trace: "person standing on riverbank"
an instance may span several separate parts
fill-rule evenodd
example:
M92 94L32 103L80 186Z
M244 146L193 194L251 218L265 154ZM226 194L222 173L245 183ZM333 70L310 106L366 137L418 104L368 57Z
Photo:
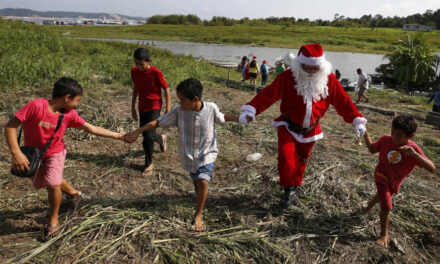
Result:
M260 72L260 70L259 68L256 59L258 58L255 56L253 56L253 58L249 65L249 70L250 84L256 85L256 81L258 76Z
M434 101L433 110L431 111L440 113L440 83L437 87L437 89L431 97L429 101L427 103L429 104L433 99Z
M297 197L296 192L297 188L301 186L308 160L315 141L323 138L323 134L321 129L320 120L325 114L331 103L339 115L343 117L344 121L353 124L357 136L362 136L366 129L365 125L367 121L358 110L331 71L331 64L325 58L321 45L317 44L310 44L301 47L297 57L292 60L292 65L259 93L241 109L243 111L239 119L241 123L247 124L277 101L281 99L280 110L282 114L271 123L278 131L278 168L280 179L280 184L284 189L284 194L281 199L280 206L287 209Z
M260 68L261 76L262 76L262 80L261 84L263 87L266 83L269 75L269 70L267 65L267 61L265 60L263 60L263 62Z
M169 89L161 71L152 65L151 64L150 54L148 50L144 48L138 48L134 53L134 61L135 65L131 69L131 76L134 86L133 85L132 102L132 118L137 121L138 119L136 108L137 97L139 97L138 107L139 113L140 127L156 119L160 116L160 112L162 108L162 96L161 89L165 91L166 107L165 113L169 112L171 108L171 102ZM162 152L166 152L166 142L167 138L165 134L159 135L154 128L153 130L143 133L143 147L145 154L145 169L143 173L144 176L152 176L154 167L152 160L154 148L154 142L158 142Z
M358 79L358 83L357 87L358 91L358 98L356 102L357 103L359 103L361 99L361 97L365 98L367 104L369 102L369 98L365 95L365 93L369 86L368 78L367 74L366 74L361 71L363 70L359 68L357 69Z
M277 63L276 61L276 75L278 76L285 71L284 61L280 59Z

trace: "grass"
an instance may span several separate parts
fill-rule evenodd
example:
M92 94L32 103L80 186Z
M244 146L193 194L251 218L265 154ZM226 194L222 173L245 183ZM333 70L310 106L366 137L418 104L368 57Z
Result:
M140 26L129 26L111 27L93 26L71 27L43 26L48 30L59 34L68 34L73 37L117 38L128 39L179 41L189 41L207 43L217 43L288 48L298 48L307 43L321 43L326 51L335 51L371 53L387 54L394 50L400 39L406 39L406 34L415 34L401 29L381 28L364 28L360 27L350 28L307 26L296 26L288 27L275 25L259 26L242 25L230 26L172 25L144 25ZM436 30L432 32L422 32L423 37L426 38L428 44L434 51L440 49L440 31Z
M135 144L129 145L103 138L91 137L77 130L69 129L64 138L68 151L63 177L74 186L92 196L74 212L69 211L67 199L63 199L60 215L64 230L61 235L49 241L40 241L40 234L47 220L47 195L45 191L35 192L29 181L9 175L10 155L5 141L0 147L0 203L0 262L7 263L325 263L438 263L440 248L440 214L438 172L435 177L418 168L405 180L400 194L393 198L394 205L390 225L391 247L388 251L373 244L380 231L377 207L370 218L364 219L356 213L375 192L373 173L378 157L369 154L365 146L357 146L352 125L344 123L331 107L322 122L325 139L318 141L314 147L303 184L299 191L300 201L290 209L283 211L276 207L281 192L278 184L276 131L268 125L279 113L279 105L275 104L257 118L256 122L249 126L232 123L217 127L220 152L216 164L204 215L207 231L200 233L190 231L195 202L193 185L187 173L181 169L179 162L176 128L162 131L169 136L167 153L155 153L155 174L149 178L142 177L143 153L140 139ZM116 131L131 130L138 125L130 119L130 92L129 71L134 45L82 41L61 39L40 27L5 22L10 38L22 29L22 40L15 42L24 57L32 56L33 60L23 59L23 63L39 62L44 69L48 59L63 55L63 63L54 69L54 80L68 71L85 86L85 99L78 108L80 115L90 122ZM204 100L216 102L223 113L238 114L240 107L255 95L251 92L231 89L209 81L204 76L215 72L227 75L226 71L184 56L174 56L167 52L153 48L154 59L164 71L168 82L173 85L187 76L200 76L205 84ZM40 84L35 85L18 73L14 81L2 83L0 123L4 125L12 114L26 102L36 97L49 96L53 80L31 74ZM404 111L409 100L415 109L426 112L428 108L421 99L390 91L369 90L370 102L384 108L392 107ZM420 122L415 141L438 166L440 162L440 143L437 130ZM389 132L391 117L364 110L373 140ZM46 44L55 42L62 47L43 54L32 51L45 49ZM246 162L246 155L255 152L263 153L263 158L256 162ZM2 53L0 65L11 56L19 56L12 49ZM178 103L173 87L170 92L174 106ZM26 36L40 38L41 42L27 41ZM105 68L95 62L110 63ZM0 136L4 138L4 131L0 130Z

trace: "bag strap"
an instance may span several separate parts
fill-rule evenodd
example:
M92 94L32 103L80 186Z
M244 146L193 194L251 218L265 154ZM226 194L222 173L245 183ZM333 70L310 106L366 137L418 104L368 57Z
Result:
M56 133L60 126L64 117L64 111L63 108L60 112L60 114L58 120L57 126L52 136L49 141L46 145L42 151L42 156L44 156L44 155L50 146Z
M52 136L49 141L44 148L42 152L42 156L44 156L44 155L50 146L56 133L60 126L64 117L64 109L62 109L59 116L57 125L55 130ZM19 134L17 138L18 143L20 143L22 131L23 130L23 126L21 126Z

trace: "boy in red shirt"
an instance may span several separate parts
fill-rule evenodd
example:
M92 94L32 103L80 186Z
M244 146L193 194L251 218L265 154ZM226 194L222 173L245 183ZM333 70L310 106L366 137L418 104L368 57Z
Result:
M166 105L165 115L171 110L170 93L166 82L161 71L157 68L151 65L150 53L147 49L139 48L134 53L134 59L135 65L131 69L131 76L134 86L133 85L132 102L132 116L134 120L138 120L136 109L136 99L139 95L138 111L139 109L140 127L141 127L154 120L159 118L162 105L162 98L161 89L165 91ZM158 135L155 130L143 132L143 147L145 154L145 169L143 173L144 176L151 176L153 173L153 166L152 159L155 141L159 143L162 152L166 152L166 134Z
M46 230L46 235L51 236L56 236L61 230L58 213L63 192L70 196L75 207L83 196L81 192L75 189L66 182L63 178L63 172L66 155L66 150L63 138L67 127L80 128L91 134L99 136L122 140L124 135L119 133L113 132L103 128L91 125L81 118L75 110L82 96L83 91L81 86L75 80L64 77L55 82L51 99L38 98L28 103L15 114L6 125L5 131L6 137L12 156L12 167L16 170L21 171L25 171L29 170L29 162L27 158L21 151L17 141L17 135L16 130L21 124L24 132L24 146L31 146L43 149L53 135L53 140L44 156L43 156L38 170L36 174L32 179L34 187L38 189L45 187L48 193L49 207L49 224ZM61 111L63 111L64 117L58 130L56 128Z
M368 204L364 214L369 214L376 203L380 202L381 208L380 212L381 234L376 243L384 247L388 248L388 233L389 217L392 206L391 196L398 193L403 180L409 175L416 165L427 170L434 174L436 170L435 165L427 158L417 144L410 140L415 134L417 128L417 124L412 116L397 116L392 123L391 135L385 135L373 143L366 131L364 137L366 145L371 153L379 152L379 162L375 169L374 175L377 188L377 192L373 199Z

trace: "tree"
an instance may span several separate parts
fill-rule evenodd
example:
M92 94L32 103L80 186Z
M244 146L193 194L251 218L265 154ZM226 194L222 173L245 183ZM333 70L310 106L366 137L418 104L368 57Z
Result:
M413 94L415 90L427 90L429 87L431 82L433 82L435 77L434 64L434 58L431 54L431 51L419 33L414 37L408 36L407 41L400 40L400 44L392 54L384 56L390 60L388 67L381 65L381 67L394 70L392 76L399 85L404 85L410 94Z

